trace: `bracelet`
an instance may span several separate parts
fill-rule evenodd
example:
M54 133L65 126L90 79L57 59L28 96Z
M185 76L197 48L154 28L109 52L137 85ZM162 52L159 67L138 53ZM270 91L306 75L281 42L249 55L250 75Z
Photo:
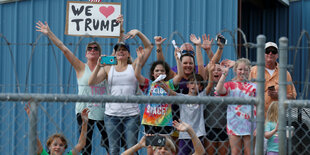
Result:
M223 50L223 48L218 48L221 50Z
M157 54L158 53L161 52L161 49L156 49Z

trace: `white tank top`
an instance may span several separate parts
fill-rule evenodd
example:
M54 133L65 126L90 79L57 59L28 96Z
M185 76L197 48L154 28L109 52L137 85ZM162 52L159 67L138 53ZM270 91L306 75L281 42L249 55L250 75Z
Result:
M108 85L110 89L110 94L113 96L131 96L136 94L137 86L137 79L136 79L132 65L128 65L125 71L121 72L116 72L114 64L113 67L112 65L108 74ZM105 109L105 113L106 115L115 116L131 116L138 115L140 111L139 112L139 107L137 103L106 103Z
M89 77L90 77L92 73L88 65L86 63L85 65L85 69L82 77L78 79L77 78L78 88L78 94L81 95L91 95L89 96L96 95L101 95L106 94L106 90L105 81L95 86L89 86L88 83ZM79 113L81 113L82 110L87 107L90 111L88 115L89 119L96 120L102 120L104 119L105 103L98 103L78 102L77 101L75 110L76 114Z

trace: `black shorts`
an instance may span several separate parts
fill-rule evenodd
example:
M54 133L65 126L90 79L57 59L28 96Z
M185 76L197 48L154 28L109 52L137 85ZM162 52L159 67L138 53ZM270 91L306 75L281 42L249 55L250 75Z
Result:
M226 127L224 128L210 128L206 127L206 134L207 132L206 138L210 141L214 141L218 142L222 141L226 141L228 140L228 136L226 131Z

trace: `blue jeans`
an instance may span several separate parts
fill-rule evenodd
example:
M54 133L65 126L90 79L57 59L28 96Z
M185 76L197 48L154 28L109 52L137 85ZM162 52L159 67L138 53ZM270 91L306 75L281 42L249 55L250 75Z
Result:
M108 135L109 145L110 154L113 155L119 155L121 146L121 140L122 138L126 142L125 147L125 149L128 149L138 143L138 135L140 127L140 117L139 115L133 116L127 116L123 117L113 116L106 115L104 119L105 123L106 130Z

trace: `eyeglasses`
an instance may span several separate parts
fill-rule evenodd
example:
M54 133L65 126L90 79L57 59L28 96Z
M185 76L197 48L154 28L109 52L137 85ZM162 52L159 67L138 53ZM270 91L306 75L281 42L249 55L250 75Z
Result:
M276 50L267 50L266 49L265 54L269 54L271 52L273 54L277 54L279 52Z
M189 54L193 56L195 55L194 51L190 51L184 50L181 52L183 56L183 54Z
M97 46L95 47L87 47L87 50L90 51L93 49L96 51L98 51L98 47Z

